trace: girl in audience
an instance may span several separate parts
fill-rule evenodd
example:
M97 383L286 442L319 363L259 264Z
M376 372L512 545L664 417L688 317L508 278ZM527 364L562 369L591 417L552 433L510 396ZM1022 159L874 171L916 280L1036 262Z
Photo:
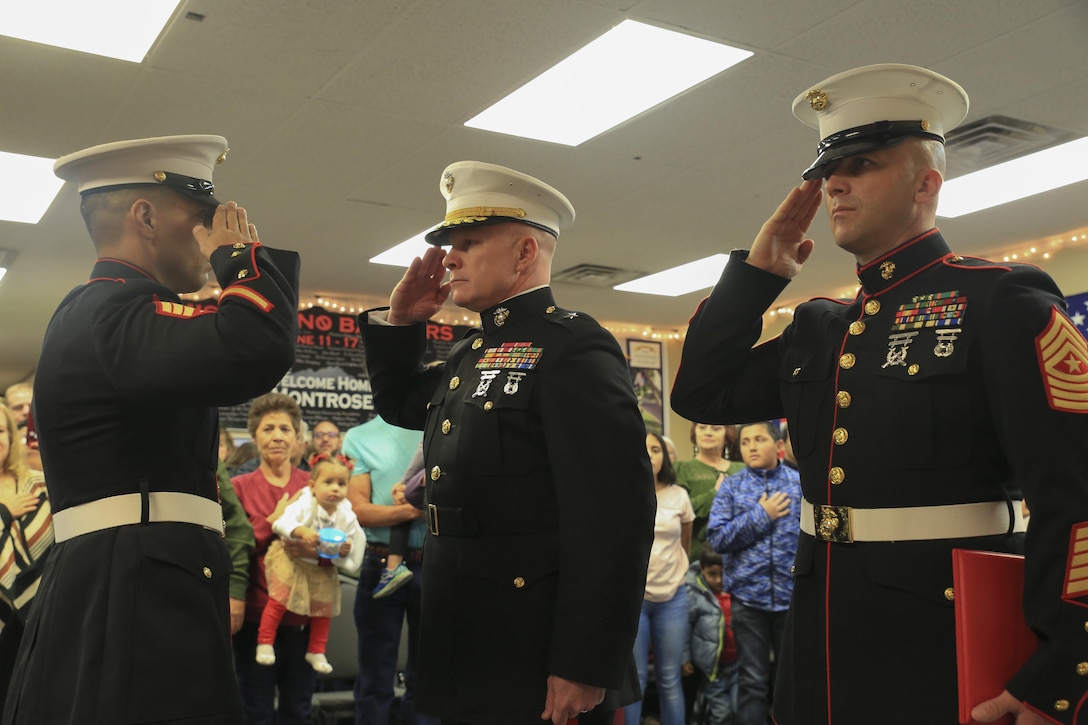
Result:
M331 618L340 614L340 586L337 567L353 574L359 569L365 548L365 537L346 494L352 466L345 457L319 454L314 458L309 487L272 523L273 532L286 539L300 540L323 549L327 544L319 543L319 530L334 529L344 534L342 542L334 545L335 551L320 550L321 555L333 560L335 567L320 566L318 559L300 558L294 559L288 556L281 539L270 544L265 557L265 568L269 597L260 622L255 659L259 664L272 665L276 662L274 643L279 625L287 610L310 619L310 635L305 659L316 672L327 673L333 671L325 655Z
M655 676L663 725L685 725L685 706L681 678L685 646L688 636L688 611L687 592L684 583L687 569L694 514L687 492L675 484L676 478L663 441L659 435L651 432L646 435L647 451L654 471L657 502L655 533L648 566L646 587L634 652L635 661L643 694L646 690L649 653L652 642ZM641 701L624 708L625 725L639 725L641 718Z

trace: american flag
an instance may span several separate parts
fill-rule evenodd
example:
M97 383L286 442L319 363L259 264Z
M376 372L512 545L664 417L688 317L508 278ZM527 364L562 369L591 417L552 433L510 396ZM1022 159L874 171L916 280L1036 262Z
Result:
M1081 334L1088 338L1088 292L1084 292L1066 297L1068 308L1068 313L1070 318Z

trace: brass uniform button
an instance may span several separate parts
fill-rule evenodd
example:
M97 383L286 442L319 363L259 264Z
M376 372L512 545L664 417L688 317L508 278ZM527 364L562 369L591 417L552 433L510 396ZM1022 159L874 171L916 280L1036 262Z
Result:
M1082 662L1077 665L1076 669L1077 675L1084 676L1088 675L1088 662Z
M441 425L441 432L444 434L448 434L452 428L452 422L448 419L444 419Z
M847 442L849 435L847 429L839 427L833 431L833 440L836 445L842 445Z
M440 466L435 465L430 472L430 477L432 481L437 481L441 477L442 473Z
M203 570L203 574L207 579L211 579L212 577L212 570L208 567L204 567Z
M525 587L525 579L519 576L514 578L513 583L514 587L519 589Z
M167 178L166 172L161 171L157 171L153 173L153 177L156 182L163 183Z
M801 373L802 368L798 367L793 369L792 374L795 377Z
M546 307L545 311L547 314L551 314L555 312L557 308L553 305Z
M913 364L908 367L908 375L912 376L917 374L920 370L920 366L917 364Z
M856 356L852 353L844 353L840 358L840 366L844 369L850 369L855 365L856 361Z
M849 335L860 335L865 331L866 327L865 323L862 321L854 321L849 327Z
M850 393L846 391L839 391L836 395L836 401L839 408L846 408L850 406L852 401L852 397Z
M955 597L953 588L949 587L944 590L944 596L946 600L953 601Z
M483 338L476 338L471 345L472 349L477 350L483 345Z
M1055 702L1054 707L1055 711L1063 712L1069 709L1070 705L1069 700L1062 699Z
M455 376L450 379L449 384L449 390L456 390L460 383L459 377Z
M488 401L484 404L483 408L485 411L489 411L493 409L494 405L494 401Z
M864 306L864 310L866 314L871 316L877 314L880 310L881 306L878 300L873 299L866 302Z
M845 479L845 473L843 468L839 467L832 467L829 472L829 482L835 485L841 484Z

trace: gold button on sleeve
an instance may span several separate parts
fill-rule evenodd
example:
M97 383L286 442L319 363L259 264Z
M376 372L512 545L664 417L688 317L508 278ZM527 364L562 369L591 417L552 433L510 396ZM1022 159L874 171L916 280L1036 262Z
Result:
M951 587L944 589L944 597L947 599L945 600L954 601L955 596L954 591L955 590Z

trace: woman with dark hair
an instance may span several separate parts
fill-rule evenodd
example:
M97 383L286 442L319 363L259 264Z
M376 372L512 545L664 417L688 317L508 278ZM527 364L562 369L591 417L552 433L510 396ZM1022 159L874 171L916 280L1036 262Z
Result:
M693 523L695 516L687 492L675 484L676 477L662 437L649 431L645 439L654 475L657 503L654 538L648 565L646 586L634 654L643 695L646 689L649 653L652 642L655 676L660 705L661 725L685 725L685 705L681 682L684 648L688 635L688 608L685 582ZM641 717L641 701L624 707L625 725L639 725Z
M237 495L253 527L255 544L246 599L245 623L234 637L235 664L247 720L252 723L290 722L307 723L312 719L311 703L314 686L314 671L305 658L309 637L307 617L288 612L281 621L275 641L275 650L279 654L273 666L256 663L257 634L263 611L268 601L268 588L265 572L265 556L275 537L271 526L298 493L309 486L309 474L293 466L291 460L301 425L301 411L293 398L279 393L269 393L253 400L248 411L247 428L257 447L260 464L254 471L236 476L232 480ZM284 542L288 555L300 556L300 543ZM316 547L312 547L308 555L316 559Z
M735 444L736 435L734 426L702 423L692 423L690 438L694 448L694 458L677 462L675 467L678 484L687 491L696 516L693 528L692 545L689 554L691 562L698 561L704 545L711 506L718 488L725 477L744 469L744 463L731 461L730 450Z

